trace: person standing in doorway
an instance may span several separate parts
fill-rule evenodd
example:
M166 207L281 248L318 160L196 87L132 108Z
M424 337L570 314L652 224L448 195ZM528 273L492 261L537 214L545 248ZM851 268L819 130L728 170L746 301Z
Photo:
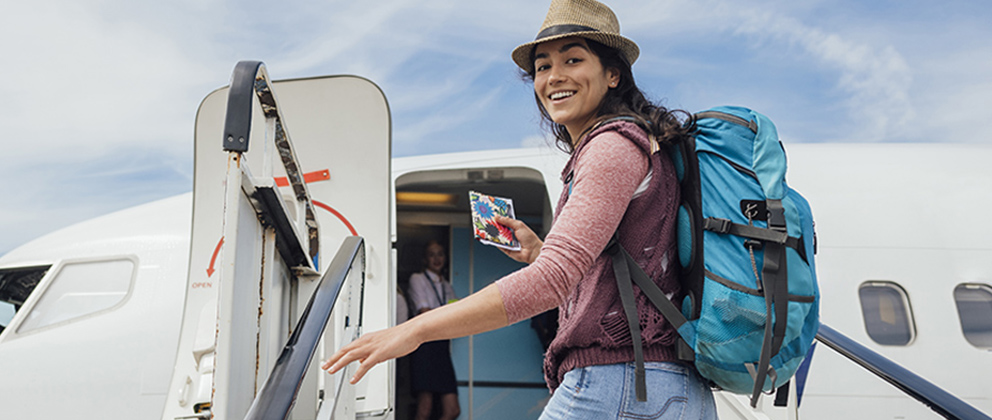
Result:
M417 401L416 420L426 420L432 415L434 396L440 396L441 406L441 420L451 420L459 417L460 411L457 393L457 385L450 354L450 340L439 340L425 343L411 355L411 387ZM417 316L457 300L451 284L443 274L447 265L447 257L444 247L434 240L428 242L424 250L424 271L412 274L409 281L410 305Z

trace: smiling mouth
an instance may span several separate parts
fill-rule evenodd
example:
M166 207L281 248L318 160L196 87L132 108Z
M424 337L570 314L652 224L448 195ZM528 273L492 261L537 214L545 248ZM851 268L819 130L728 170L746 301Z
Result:
M573 96L576 92L574 91L562 91L558 92L555 92L548 96L552 100L557 100L562 99Z

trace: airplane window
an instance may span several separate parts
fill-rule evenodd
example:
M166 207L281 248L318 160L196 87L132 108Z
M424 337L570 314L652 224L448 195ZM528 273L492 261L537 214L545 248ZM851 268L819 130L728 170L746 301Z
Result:
M962 330L967 341L976 347L984 349L992 349L992 287L982 284L959 284L954 291L954 298L956 303Z
M0 332L2 332L10 322L15 314L16 311L13 304L6 302L0 301Z
M130 291L135 265L134 261L127 259L68 263L61 267L41 297L30 311L24 321L18 328L17 332L22 333L109 309L121 303Z
M910 344L915 337L915 324L913 318L908 296L904 290L894 282L871 281L862 284L859 289L859 296L866 329L872 340L882 345L903 346Z
M13 267L0 270L0 332L8 326L17 312L47 272L50 266L45 264L44 266L21 267Z

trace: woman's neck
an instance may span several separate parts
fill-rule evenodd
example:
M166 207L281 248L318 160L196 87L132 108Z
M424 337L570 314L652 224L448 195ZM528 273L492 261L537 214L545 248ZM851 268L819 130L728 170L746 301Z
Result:
M598 117L592 119L585 124L579 129L575 129L575 131L570 127L565 126L567 131L568 131L572 145L573 150L577 149L588 133L592 131L601 120L602 119Z

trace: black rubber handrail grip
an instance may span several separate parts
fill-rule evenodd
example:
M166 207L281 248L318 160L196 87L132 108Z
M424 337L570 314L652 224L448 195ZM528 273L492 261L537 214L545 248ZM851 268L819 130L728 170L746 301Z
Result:
M983 413L964 401L896 363L853 340L828 326L821 324L816 336L817 340L919 401L947 419L974 420L992 420L989 416Z
M318 253L319 247L319 230L312 202L297 155L291 142L289 133L274 93L265 65L260 61L245 60L237 63L233 72L228 94L223 135L223 150L243 154L249 150L254 101L256 97L266 119L272 121L274 131L272 141L275 147L274 151L281 161L285 170L287 178L297 201L304 207L307 231L299 241L309 240L309 261L304 266L316 270L319 263ZM299 265L298 260L290 263Z

